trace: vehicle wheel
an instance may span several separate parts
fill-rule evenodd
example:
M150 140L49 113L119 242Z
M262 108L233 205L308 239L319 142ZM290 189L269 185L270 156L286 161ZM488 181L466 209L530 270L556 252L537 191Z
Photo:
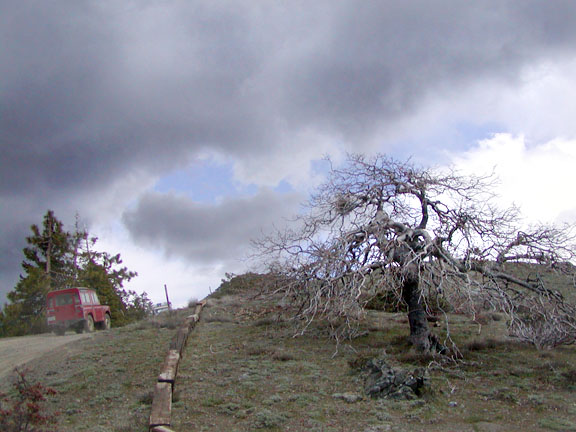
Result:
M65 333L65 328L63 328L59 327L61 328L56 328L54 331L55 334L61 336L63 336Z
M74 328L74 331L79 334L83 332L84 328L82 325L79 325Z
M95 327L94 325L94 321L91 315L89 315L86 319L84 323L84 331L88 333L92 333L93 332Z
M102 329L105 330L109 330L111 327L111 318L109 314L107 313L106 312L104 321L102 324Z

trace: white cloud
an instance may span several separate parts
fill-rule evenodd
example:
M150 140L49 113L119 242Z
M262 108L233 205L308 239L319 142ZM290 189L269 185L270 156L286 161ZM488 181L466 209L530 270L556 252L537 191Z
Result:
M341 141L336 137L308 129L282 138L270 152L244 156L244 158L235 160L234 171L235 180L245 184L253 184L266 187L274 187L284 180L288 182L297 189L308 189L318 184L319 179L313 171L312 162L319 160L328 155L336 159L341 158L343 151Z
M444 150L469 148L474 141L495 133L509 133L515 135L524 135L530 148L536 143L552 142L559 139L568 142L576 136L576 123L573 118L576 111L576 60L570 57L563 60L556 59L540 61L523 66L515 79L502 75L479 76L472 82L455 81L429 92L421 98L418 108L414 112L391 125L386 123L374 134L368 148L381 147L383 142L390 143L388 149L405 157L413 156L425 163L431 159L440 162L445 155Z
M223 268L223 265L216 262L209 265L198 265L185 260L174 257L169 258L163 253L157 249L135 245L129 238L128 232L118 225L98 225L93 230L100 238L95 248L112 253L120 253L125 266L130 270L135 271L139 274L124 286L128 289L133 290L139 293L146 292L151 300L156 303L165 301L164 285L166 284L171 302L177 307L185 306L190 299L202 299L219 286L224 273L235 270L230 268Z
M319 179L312 165L327 152L336 159L345 151L387 152L400 158L411 156L423 163L439 163L448 148L462 164L502 165L510 195L534 217L568 219L572 213L568 185L573 184L571 138L576 137L576 83L575 2L562 2L553 8L537 2L440 1L386 2L331 1L274 3L218 1L68 2L63 9L53 8L50 2L5 1L1 18L0 45L8 47L0 55L0 144L3 154L0 170L1 233L0 296L12 288L19 271L20 252L30 224L38 222L49 207L69 226L77 210L103 239L101 228L119 222L120 215L134 212L159 178L181 170L193 170L191 160L219 154L241 186L212 188L219 195L204 201L222 204L216 213L175 200L157 201L174 207L161 209L184 225L165 241L149 242L150 251L140 249L121 233L102 249L121 252L142 274L134 283L163 287L166 275L180 275L178 292L186 292L188 280L199 286L210 284L224 256L216 242L189 228L190 216L199 228L209 228L216 214L224 218L237 208L229 203L254 185L273 189L283 180L300 193L314 187ZM500 135L461 154L475 140L497 131L523 134L541 144L531 145L522 139ZM141 238L156 239L160 219L153 214L142 226ZM251 224L241 219L230 232L245 242L248 230L260 227L256 217ZM197 255L181 233L193 234L203 241ZM206 259L206 250L211 250L214 268L201 268L197 257ZM283 205L286 197L270 197L272 211ZM230 173L220 179L218 169L209 180L228 184ZM169 261L156 249L174 251ZM185 254L192 265L180 261ZM272 218L267 207L261 213Z
M495 104L497 111L496 115L504 121L510 128L509 130L516 133L521 132L535 140L541 141L550 140L559 137L567 138L576 136L576 123L573 116L576 111L576 83L573 78L576 74L576 60L571 58L567 61L551 63L547 61L524 68L520 88L510 87L502 94L498 104Z
M176 299L174 303L183 304L192 297L202 298L218 287L226 272L244 273L254 266L250 259L252 240L285 223L284 218L291 216L298 210L302 196L292 193L279 195L269 190L260 190L255 196L230 198L214 203L197 203L184 194L166 193L148 193L143 195L135 207L123 214L122 225L95 228L99 233L103 231L101 249L112 252L120 252L129 268L140 273L130 285L130 289L147 292L157 299L163 297L163 286L165 282Z
M519 206L526 219L533 222L576 222L576 205L573 195L573 188L576 183L576 140L557 139L542 143L529 144L524 136L516 136L509 134L496 134L492 138L481 141L473 148L463 153L455 153L450 156L455 167L463 171L478 174L487 174L494 170L501 182L498 192L504 205L514 203Z

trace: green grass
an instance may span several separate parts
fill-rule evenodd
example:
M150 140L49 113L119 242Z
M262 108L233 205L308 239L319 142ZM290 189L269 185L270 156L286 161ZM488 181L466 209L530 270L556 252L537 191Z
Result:
M236 280L212 299L202 313L202 318L190 336L185 354L180 364L173 408L173 428L177 431L355 431L362 432L427 430L487 431L496 423L503 430L541 431L554 430L576 430L576 348L571 346L542 352L508 338L505 320L487 315L481 326L465 315L450 315L450 327L440 321L434 331L451 346L449 335L464 357L457 361L446 361L412 352L407 339L409 330L405 314L369 310L355 339L337 344L326 338L326 326L320 322L312 324L308 333L296 337L290 311L277 308L278 300L258 295L258 289L251 289L246 280ZM59 392L50 402L49 409L60 412L58 431L96 431L129 432L146 431L152 392L161 365L176 327L190 311L174 316L166 315L157 319L96 334L94 338L80 341L30 364L32 376ZM366 396L362 368L366 360L382 356L395 368L427 367L430 386L422 398L410 401L372 399Z
M420 355L411 351L407 341L408 327L404 314L369 311L360 329L361 336L337 345L326 337L322 323L313 324L308 333L297 337L289 315L279 313L275 302L245 289L213 299L204 310L202 319L191 336L185 356L180 366L181 378L178 385L183 403L172 412L174 430L235 431L274 430L307 431L337 431L350 430L364 432L384 430L406 431L487 430L493 422L508 430L538 431L570 426L571 411L576 405L576 396L573 390L576 350L572 346L541 352L508 338L505 320L488 318L481 327L467 316L451 315L450 335L465 357L457 362L442 362L437 358ZM392 366L404 368L427 367L431 386L423 398L412 401L372 400L364 394L364 375L359 371L365 360L384 355ZM448 334L444 323L434 329L442 339ZM560 420L552 422L548 410L554 410ZM357 397L342 397L343 393Z
M172 324L176 321L180 322L191 311L183 311L176 314L161 316L146 322L142 322L104 332L96 332L93 338L85 339L64 347L28 364L29 379L54 389L58 393L47 401L47 409L51 412L58 412L56 430L60 432L76 431L105 432L126 432L147 431L152 392L161 366L175 331Z

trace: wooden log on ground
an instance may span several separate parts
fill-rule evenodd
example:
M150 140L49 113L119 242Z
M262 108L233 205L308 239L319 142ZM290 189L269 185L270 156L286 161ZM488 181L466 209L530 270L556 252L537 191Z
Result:
M180 358L180 353L176 350L169 350L164 362L160 373L158 378L158 382L168 382L173 385L177 374L178 366Z
M199 320L199 316L196 314L192 314L194 315L189 315L185 320L186 323L191 329L195 327L195 325L198 321Z
M199 316L202 309L205 306L206 302L204 299L203 301L199 302L196 303L196 306L194 314Z
M170 426L171 416L172 394L172 387L171 383L165 382L158 382L155 387L150 418L150 428L161 426Z
M181 357L186 343L189 332L189 328L186 326L179 328L175 336L170 345L170 350L175 350L179 352Z

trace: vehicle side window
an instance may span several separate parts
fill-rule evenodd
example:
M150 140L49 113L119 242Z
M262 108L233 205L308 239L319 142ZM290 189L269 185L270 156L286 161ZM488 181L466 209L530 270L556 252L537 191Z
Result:
M92 298L92 302L94 305L98 305L100 304L97 296L95 293L90 293L90 294Z
M82 292L82 296L83 304L88 305L92 303L90 297L88 293L84 292Z
M55 296L55 300L56 306L61 306L70 305L74 303L74 299L72 295L73 294L63 294L56 297Z
M50 298L48 302L48 308L54 308L54 299L52 298Z

